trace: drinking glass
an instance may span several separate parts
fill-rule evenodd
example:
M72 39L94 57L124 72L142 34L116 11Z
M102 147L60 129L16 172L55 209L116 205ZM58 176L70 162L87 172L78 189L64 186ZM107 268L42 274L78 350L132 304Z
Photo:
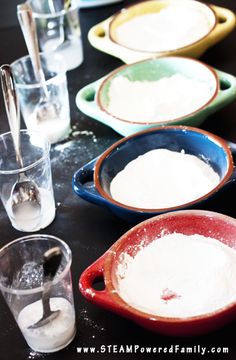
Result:
M41 51L46 52L54 51L56 53L61 55L67 70L71 70L79 66L83 61L83 53L79 15L79 0L29 0L28 2L33 10L33 14L36 24L38 38Z
M21 153L24 167L20 169L16 160L16 156L11 132L5 133L0 135L0 197L13 227L20 231L31 232L37 231L46 227L54 220L55 214L55 204L51 174L50 153L50 145L47 139L37 132L30 132L26 130L21 130L20 135ZM12 210L12 191L15 186L15 184L19 179L19 174L25 174L27 178L35 183L39 191L41 205L41 209L35 218L35 212L27 211L23 206L22 211L18 210L17 215Z
M13 73L17 94L19 98L21 110L27 129L39 131L47 137L51 144L64 140L68 135L70 131L70 112L69 99L66 75L61 57L58 55L51 53L49 54L41 54L40 57L43 71L45 76L46 82L45 84L40 83L36 76L32 66L31 60L29 56L22 57L11 64L11 68ZM51 112L51 106L48 106L44 112L44 116L39 117L39 108L42 107L42 102L45 96L45 92L44 85L47 89L48 102L55 108L55 111Z
M65 242L58 238L53 236L40 234L27 236L18 239L8 244L0 250L0 290L12 313L28 345L35 351L44 353L57 351L68 345L74 338L76 331L74 306L71 273L71 250ZM54 247L60 247L62 254L62 259L57 273L53 281L50 296L50 305L52 311L59 310L59 314L48 323L36 328L31 328L35 323L42 318L43 312L42 302L43 280L43 267L42 262L44 253Z

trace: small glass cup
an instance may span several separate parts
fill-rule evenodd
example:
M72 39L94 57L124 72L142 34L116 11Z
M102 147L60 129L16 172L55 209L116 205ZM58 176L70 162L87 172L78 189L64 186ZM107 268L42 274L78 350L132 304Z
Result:
M70 108L66 74L64 70L63 62L60 56L51 53L49 54L40 54L43 72L45 73L46 84L40 84L35 75L32 65L31 60L29 56L22 57L11 64L11 68L14 76L16 90L19 98L21 110L27 129L39 131L45 135L52 144L65 139L68 135L70 131ZM50 107L43 118L38 117L38 111L45 96L45 92L44 85L46 85L48 100L56 109L53 115Z
M52 222L55 216L55 203L52 183L50 157L50 145L47 139L36 132L29 132L26 130L21 130L20 135L21 153L24 166L21 170L17 164L12 136L10 132L0 135L0 197L13 227L21 231L30 232L37 231L46 227ZM38 188L40 196L41 208L38 218L32 218L31 212L24 213L24 215L15 217L12 210L12 191L15 184L19 179L19 173L26 175L28 179L34 181Z
M66 68L66 70L71 70L79 66L83 61L83 53L79 15L79 0L64 1L58 0L29 0L28 2L32 9L34 18L36 23L37 32L40 48L42 52L54 52L61 55Z
M0 251L0 289L28 345L36 352L55 352L67 346L73 339L76 333L75 316L72 284L70 268L72 259L71 254L71 250L65 242L56 237L48 235L30 235L18 239L4 246ZM59 314L47 324L37 328L31 328L43 315L42 299L43 283L43 267L42 263L44 252L56 246L62 250L62 259L57 273L53 281L50 296L50 301L51 311L60 310Z

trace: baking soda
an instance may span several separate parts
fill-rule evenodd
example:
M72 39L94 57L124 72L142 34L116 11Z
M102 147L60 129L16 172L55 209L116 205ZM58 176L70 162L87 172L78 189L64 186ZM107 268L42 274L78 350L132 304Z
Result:
M76 329L75 326L75 318L74 309L70 302L64 298L56 297L50 299L51 311L60 310L59 314L56 318L45 325L34 329L28 327L34 324L39 320L40 320L43 314L42 301L39 300L23 308L19 314L18 319L18 324L28 344L34 351L43 352L52 352L60 350L69 344L74 338Z
M214 17L211 19L202 11L191 6L185 2L183 4L171 5L155 13L150 13L136 16L116 27L116 39L118 43L129 48L140 51L159 52L177 49L188 45L197 41L207 35L214 25Z
M158 209L178 206L197 199L211 191L219 184L220 178L218 174L204 161L193 155L172 151L165 149L156 149L150 151L128 163L125 168L116 175L112 180L110 186L110 192L113 198L120 203L139 208L150 209Z
M134 258L124 253L119 264L117 271L119 294L125 301L135 308L150 314L167 317L178 317L182 318L200 315L215 311L227 305L236 300L236 251L226 245L215 239L197 234L188 236L180 233L174 233L162 237L154 241L139 251Z
M127 78L122 76L118 76L112 79L109 89L109 103L107 109L110 113L121 119L131 121L143 123L146 122L150 123L157 122L161 122L176 119L191 113L201 108L210 100L214 93L215 89L205 82L192 78L188 78L180 74L176 74L169 77L164 77L155 81L132 81Z

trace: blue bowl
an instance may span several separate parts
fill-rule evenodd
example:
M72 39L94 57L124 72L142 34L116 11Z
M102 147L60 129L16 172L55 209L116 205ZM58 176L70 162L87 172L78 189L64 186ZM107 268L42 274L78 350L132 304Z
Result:
M133 222L137 222L162 213L183 209L195 207L211 197L215 194L227 184L233 182L236 178L232 155L227 143L221 138L206 131L192 127L174 126L165 126L140 132L125 138L115 143L109 148L99 157L91 161L76 172L73 178L73 188L76 194L82 198L95 204L108 208L114 213L125 220ZM188 154L194 155L206 161L220 176L220 182L212 191L197 199L179 206L159 209L143 209L125 205L113 199L110 193L110 184L113 178L131 161L150 150L162 148L180 152L182 149Z

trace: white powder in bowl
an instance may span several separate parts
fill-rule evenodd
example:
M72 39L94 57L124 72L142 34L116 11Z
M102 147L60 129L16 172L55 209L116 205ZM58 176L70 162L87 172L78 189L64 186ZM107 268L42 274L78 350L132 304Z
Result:
M214 311L223 307L236 300L236 251L215 239L196 234L189 236L178 233L174 233L165 236L154 241L138 252L134 258L126 254L122 257L123 261L119 265L117 271L119 294L125 301L135 308L153 315L168 317L178 317L182 318L199 315Z
M150 13L136 16L116 27L116 40L119 44L138 51L160 52L178 49L193 43L206 36L213 27L215 19L213 14L209 18L209 9L207 14L191 4L190 5L185 2L183 4L171 5L155 13Z
M211 191L219 184L220 180L219 176L212 168L212 167L197 157L183 152L177 152L164 149L156 149L147 152L127 164L125 168L116 175L112 180L110 186L110 191L111 195L115 200L127 205L139 208L150 209L158 209L178 206L197 199Z
M180 117L185 116L203 107L212 97L215 91L215 87L211 87L209 83L192 78L188 78L180 74L176 74L169 77L165 77L155 81L131 81L127 78L123 76L118 76L112 79L108 92L109 102L107 108L108 112L121 119L131 121L143 123L147 122L151 123L160 122L176 119Z

